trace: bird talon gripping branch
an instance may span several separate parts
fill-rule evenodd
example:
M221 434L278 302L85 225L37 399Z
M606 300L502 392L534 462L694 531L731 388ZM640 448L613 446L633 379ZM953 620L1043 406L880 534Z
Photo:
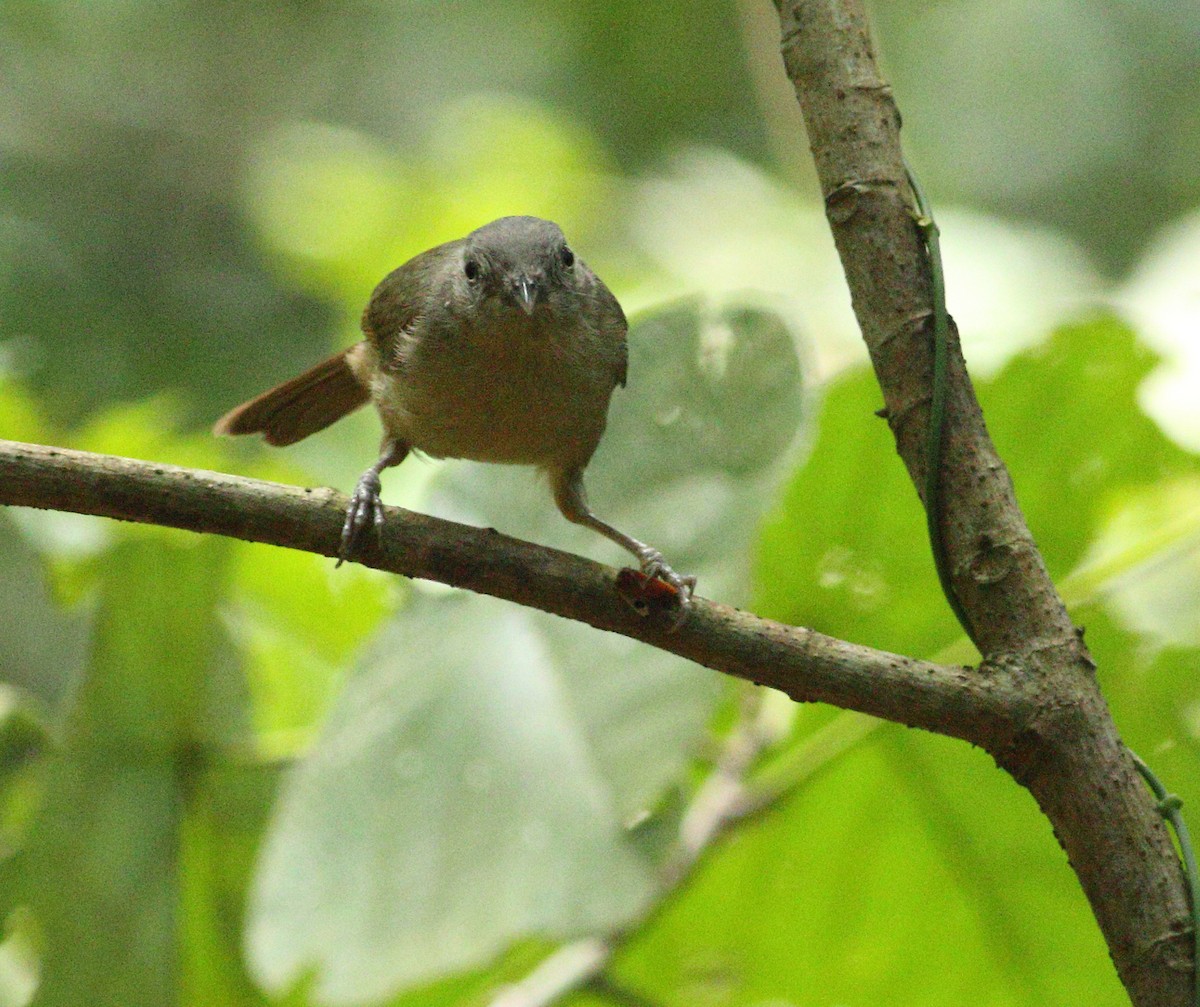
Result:
M384 519L381 497L381 482L378 474L374 469L370 469L360 477L347 509L336 566L354 557L360 547L362 536L368 525L373 526L377 537L381 536Z
M670 628L672 632L684 623L691 606L691 600L695 582L695 577L681 577L670 571L671 577L652 576L638 570L626 568L619 571L616 582L617 593L636 613L643 617L662 614L670 614L672 618Z
M400 463L413 447L431 456L537 466L549 474L556 504L567 520L592 528L638 557L649 576L662 578L686 607L696 580L675 574L656 551L600 519L589 509L581 477L604 432L611 393L627 379L626 319L618 302L601 280L573 253L557 225L534 217L506 217L416 256L385 277L376 288L362 317L363 341L230 411L213 427L216 434L262 434L269 444L294 444L372 400L382 420L386 438L380 459L359 480L347 513L337 565L353 557L367 525L383 526L379 472Z

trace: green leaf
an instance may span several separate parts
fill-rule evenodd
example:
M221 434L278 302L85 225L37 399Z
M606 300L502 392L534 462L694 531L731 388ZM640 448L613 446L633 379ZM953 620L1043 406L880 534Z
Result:
M664 1005L818 1004L1009 1005L1079 1002L1107 1006L1126 1002L1087 905L1053 836L1031 799L981 753L951 741L888 725L763 818L742 828L715 849L685 889L628 946L614 966L614 977L649 1000Z
M49 425L37 403L21 384L3 374L3 359L0 359L0 438L36 442L45 442L49 439Z
M651 870L621 826L653 809L666 787L680 779L721 694L718 676L634 642L478 597L437 600L423 598L401 613L340 699L319 744L290 780L270 834L251 906L250 952L257 976L276 991L313 972L317 998L330 1002L364 1001L447 972L479 964L527 933L564 939L631 920L652 890ZM718 310L692 300L638 322L631 334L630 387L614 399L609 431L587 479L599 513L663 549L677 569L701 574L701 591L748 595L746 553L766 494L797 431L802 382L792 335L769 311L734 304ZM433 510L552 544L576 543L627 564L633 559L558 516L544 483L526 470L448 464Z
M628 387L614 392L608 429L585 478L595 512L624 531L661 549L676 570L697 575L699 593L738 605L749 598L751 544L766 500L771 497L798 433L804 412L802 376L794 334L774 311L735 301L719 304L691 298L636 317L629 334ZM532 616L557 664L555 673L585 717L598 760L612 786L623 820L640 815L680 773L707 724L720 688L719 677L643 645L566 622ZM462 464L445 466L432 507L436 512L626 566L635 559L592 531L568 524L554 507L544 481L525 469Z
M742 832L715 856L696 884L630 954L626 968L647 996L737 1003L774 998L814 1003L800 981L819 982L823 999L846 1002L1023 1004L1085 1001L1090 1004L1125 1003L1085 901L1047 827L1026 794L973 750L954 742L882 726L870 756L857 751L788 802L769 820ZM990 428L1014 478L1019 499L1050 568L1061 573L1084 564L1071 578L1071 596L1098 599L1081 617L1122 733L1188 802L1199 801L1200 697L1195 685L1200 652L1161 648L1163 640L1193 641L1196 621L1195 571L1197 459L1170 443L1138 409L1135 392L1155 360L1118 321L1100 318L1064 328L979 388ZM932 653L956 634L934 579L921 511L885 427L869 416L880 400L872 376L858 373L835 383L825 401L818 444L765 528L759 557L760 593L766 611L837 635L908 653ZM716 932L703 924L719 906L735 919L753 903L760 906L747 932ZM688 962L716 962L708 975Z
M796 474L775 511L764 523L757 552L758 612L797 625L811 626L831 635L901 653L929 655L960 635L954 617L942 599L927 542L924 518L912 484L896 454L889 429L872 414L882 403L874 375L860 370L841 378L830 387L821 408L818 440L806 465Z
M482 223L521 207L523 212L553 216L575 240L590 227L608 225L605 194L612 183L603 150L575 124L534 103L477 93L433 112L430 150L391 150L361 132L319 124L291 122L263 137L249 172L245 203L249 214L266 245L283 258L285 267L302 286L353 304L356 319L364 295L380 277L406 259L438 243L459 238Z
M979 389L979 396L999 450L1009 466L1023 511L1053 577L1065 575L1079 562L1116 495L1131 487L1147 486L1183 473L1200 473L1200 460L1173 444L1137 405L1136 392L1140 383L1159 361L1120 320L1105 316L1059 329L1048 343L1014 359L995 379Z
M1154 486L1133 488L1110 499L1110 511L1089 551L1078 580L1095 581L1098 574L1107 576L1098 586L1111 609L1118 614L1123 624L1154 643L1200 646L1200 475L1165 480Z
M259 749L274 757L293 756L311 743L314 727L325 716L357 650L389 613L395 612L396 600L404 594L407 586L396 578L356 565L336 569L326 557L246 543L235 547L232 593L225 618L241 650Z
M145 752L122 761L103 751L78 751L64 755L49 777L47 799L30 837L24 864L29 898L44 936L41 980L33 1007L62 1007L83 1003L130 1007L177 1003L176 886L173 871L179 821L178 790L172 763Z
M180 1003L197 1007L259 1007L267 1002L247 973L242 959L242 926L246 893L263 827L281 774L276 765L244 765L215 763L193 780L180 835L180 864L179 937L182 947Z
M870 415L882 402L872 374L857 372L834 382L823 403L819 438L808 463L797 474L763 529L757 560L760 609L764 614L900 653L933 654L960 634L939 592L918 497L895 453L890 431ZM1079 562L1118 498L1133 487L1152 487L1162 479L1200 471L1200 461L1173 445L1136 405L1136 388L1156 360L1119 321L1103 317L1058 330L1047 343L1016 358L992 381L978 385L990 431L1014 478L1018 499L1053 576L1063 576Z
M798 433L804 409L802 376L793 333L773 311L737 302L718 305L692 298L637 317L629 334L629 387L615 391L607 433L585 477L594 510L619 528L660 548L678 571L699 576L699 593L737 604L749 598L749 557L755 529ZM612 783L623 820L642 813L681 772L708 719L721 684L716 676L648 647L569 623L533 617L558 665L556 673L587 718L598 759ZM432 507L435 512L628 566L634 558L593 532L568 524L555 509L543 480L524 469L460 464L444 466Z
M62 751L50 766L43 800L19 856L19 892L31 907L42 938L42 968L34 1007L67 1007L85 1003L105 1007L157 1007L178 1002L180 952L176 918L179 896L179 834L191 781L218 719L210 705L231 691L214 685L213 662L222 654L214 611L228 548L217 540L139 538L118 545L103 561L91 663L68 720ZM237 722L238 710L226 706L222 718Z
M1184 813L1194 837L1200 832L1200 648L1193 646L1153 647L1154 637L1148 638L1124 625L1121 611L1098 603L1079 612L1079 620L1086 628L1086 641L1097 663L1100 678L1125 742L1143 757L1169 788L1184 799Z
M318 969L316 992L322 1002L349 1003L380 998L400 987L482 961L528 931L562 937L622 922L650 892L649 871L622 838L607 784L591 763L586 736L521 613L495 601L422 601L389 628L339 700L320 744L292 776L269 837L251 903L249 947L256 974L269 989L283 990L308 968Z
M50 596L41 560L27 544L5 515L0 515L0 610L3 614L3 630L0 634L0 680L19 687L39 700L49 714L57 713L63 699L78 677L82 666L85 626L81 617L63 611Z

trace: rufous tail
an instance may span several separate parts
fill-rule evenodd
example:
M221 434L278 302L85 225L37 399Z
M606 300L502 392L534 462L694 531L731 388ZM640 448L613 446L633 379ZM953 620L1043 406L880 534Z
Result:
M214 424L213 433L220 435L236 435L262 433L267 443L278 446L292 444L326 427L369 402L369 392L356 378L347 361L347 355L356 349L352 347L325 360L298 376L267 391L229 411Z

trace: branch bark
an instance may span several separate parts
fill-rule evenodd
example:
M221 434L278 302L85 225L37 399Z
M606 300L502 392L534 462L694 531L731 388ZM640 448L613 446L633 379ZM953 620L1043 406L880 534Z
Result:
M374 568L484 593L628 636L721 672L780 690L799 702L820 701L997 748L1014 743L1012 711L1024 703L1007 668L982 676L968 674L968 669L920 661L837 640L811 630L783 625L698 597L677 629L672 612L639 615L616 590L616 571L587 559L485 530L389 506L380 544L367 543L361 562ZM306 489L223 474L71 450L0 440L0 504L60 510L217 534L335 557L337 552L348 498L330 489Z
M979 674L1009 667L1034 711L1018 728L1011 746L990 750L1000 764L1034 795L1069 857L1105 937L1122 981L1137 1007L1180 1007L1189 1002L1192 964L1186 894L1178 860L1164 826L1120 739L1095 679L1095 666L1053 585L1017 503L1011 480L989 437L954 332L943 452L943 534L955 592L970 620L985 661ZM832 229L851 292L853 304L882 392L898 451L919 492L924 484L926 430L932 381L931 284L927 258L913 217L899 139L900 116L890 88L879 74L861 0L778 0L784 62L801 106Z

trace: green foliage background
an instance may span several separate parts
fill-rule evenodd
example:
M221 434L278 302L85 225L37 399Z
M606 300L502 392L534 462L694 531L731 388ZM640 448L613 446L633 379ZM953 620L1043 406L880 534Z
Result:
M12 509L0 526L0 1007L102 1005L482 1004L568 939L623 931L605 987L571 994L571 1003L751 1004L1120 1004L1124 998L1070 868L1031 800L977 750L829 708L798 708L625 640L504 605L249 544ZM973 660L937 590L917 499L874 412L880 399L852 329L767 3L401 3L279 4L12 0L0 19L0 435L347 489L374 454L376 421L364 413L284 453L211 440L206 426L227 407L351 340L373 283L407 256L507 212L552 216L631 310L631 369L588 481L597 509L699 575L703 594L842 637L918 656ZM1182 85L1200 71L1196 5L906 0L875 5L877 36L905 118L905 140L938 209L947 246L950 296L989 422L1037 540L1092 649L1123 734L1191 808L1200 804L1200 464L1195 410L1165 408L1156 388L1189 360L1163 313L1194 290L1194 225L1147 253L1160 229L1200 205L1200 101ZM617 551L562 521L530 473L413 460L387 476L387 498L620 563ZM656 872L723 742L756 701L773 740L750 781L773 799L720 840L665 902Z

